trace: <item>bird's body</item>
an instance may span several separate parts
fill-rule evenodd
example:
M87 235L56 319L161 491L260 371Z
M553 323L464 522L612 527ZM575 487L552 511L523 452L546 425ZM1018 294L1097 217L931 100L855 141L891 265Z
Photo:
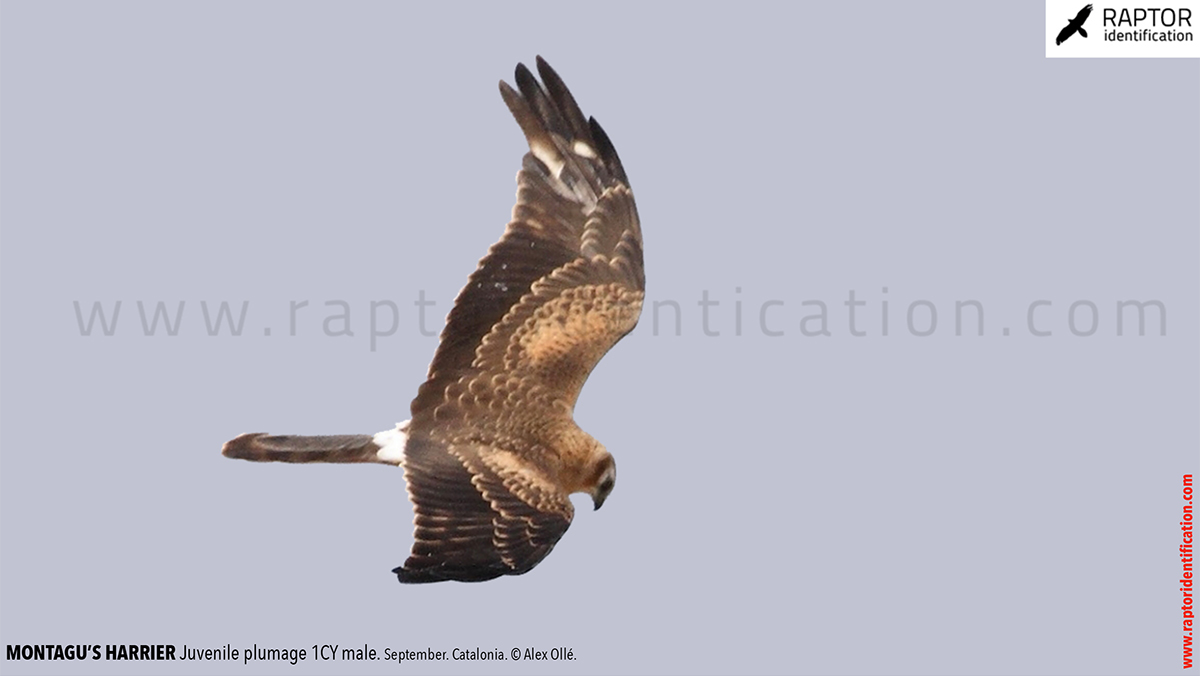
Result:
M612 144L594 119L585 119L560 78L539 56L538 65L544 88L522 64L516 69L517 91L501 82L501 93L531 145L518 176L517 204L504 236L491 248L456 299L425 381L411 404L411 420L378 434L313 437L243 435L225 444L224 455L250 460L296 462L364 462L402 465L415 512L415 540L409 560L395 571L401 582L474 581L527 572L547 555L573 520L572 493L589 493L598 510L615 483L615 461L605 448L573 422L573 408L586 378L605 353L638 323L644 292L641 230L628 181Z

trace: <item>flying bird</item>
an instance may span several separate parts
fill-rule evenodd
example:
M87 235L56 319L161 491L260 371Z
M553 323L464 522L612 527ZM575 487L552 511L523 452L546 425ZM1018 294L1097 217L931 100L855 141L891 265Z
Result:
M1093 5L1087 3L1078 13L1058 34L1056 40L1056 45L1060 45L1077 32L1084 38L1088 37L1087 33L1083 26L1092 11Z
M526 573L546 557L568 528L573 518L572 493L587 493L598 510L614 488L616 472L613 456L573 421L574 406L587 377L606 352L638 323L644 295L642 234L630 184L612 143L594 118L586 118L557 73L539 56L536 64L542 83L521 63L515 70L516 89L500 81L500 94L526 137L530 148L517 175L517 200L504 234L490 249L455 300L425 380L411 403L411 419L375 435L299 436L242 435L224 444L223 455L252 461L378 463L401 466L414 509L415 540L409 558L394 571L400 582L479 581Z

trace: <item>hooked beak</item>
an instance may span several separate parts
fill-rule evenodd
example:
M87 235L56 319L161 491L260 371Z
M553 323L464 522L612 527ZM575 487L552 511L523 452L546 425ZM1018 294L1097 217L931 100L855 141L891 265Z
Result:
M601 497L593 497L594 507L594 511L599 510L605 501L607 496Z

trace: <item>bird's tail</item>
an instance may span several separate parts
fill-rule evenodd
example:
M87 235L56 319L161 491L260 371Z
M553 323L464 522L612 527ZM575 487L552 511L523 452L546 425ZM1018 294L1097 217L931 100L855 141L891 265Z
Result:
M269 436L263 433L244 434L224 444L222 454L227 457L259 462L318 463L366 463L399 464L400 456L391 442L397 434L403 437L403 432L397 429L373 435L293 436ZM403 442L402 438L399 444L402 452Z
M1082 36L1080 37L1087 38L1088 36L1086 30L1081 27L1078 29L1078 33Z

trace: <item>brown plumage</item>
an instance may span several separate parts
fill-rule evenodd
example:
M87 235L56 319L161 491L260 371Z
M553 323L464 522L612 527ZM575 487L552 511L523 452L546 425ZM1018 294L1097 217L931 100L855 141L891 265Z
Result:
M597 510L615 485L615 462L605 448L573 423L573 409L584 382L603 355L637 324L645 291L641 231L628 179L611 143L595 120L586 118L557 74L538 56L537 67L544 87L523 64L516 67L516 90L501 81L502 96L531 145L518 176L517 202L505 233L482 260L455 301L427 376L411 405L412 420L373 436L279 437L245 434L225 444L225 456L258 461L311 462L376 462L402 465L415 513L415 542L408 561L394 570L401 582L478 581L527 572L546 556L569 527L573 514L570 493L589 493Z

